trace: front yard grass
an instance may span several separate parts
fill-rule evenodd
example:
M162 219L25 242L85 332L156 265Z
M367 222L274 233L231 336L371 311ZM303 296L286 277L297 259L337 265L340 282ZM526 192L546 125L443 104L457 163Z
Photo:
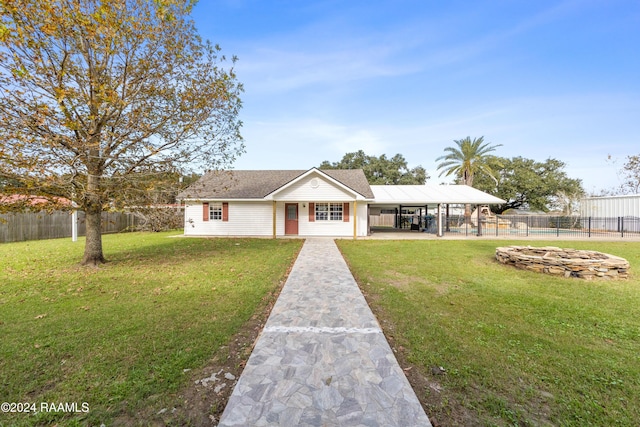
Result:
M640 242L555 241L543 242L470 241L357 241L339 240L338 244L350 267L405 367L428 414L436 426L469 425L500 426L639 426L640 420ZM494 261L495 247L509 244L546 245L596 250L624 257L631 263L631 279L616 281L589 281L559 278L518 270Z
M202 368L211 358L224 358L231 338L257 310L264 309L273 299L302 244L301 240L168 238L172 233L132 233L103 236L106 257L110 262L99 268L79 267L84 244L66 239L4 244L0 246L0 402L36 403L38 410L42 402L77 402L77 413L43 412L36 414L0 413L0 425L112 425L122 419L144 424L157 421L140 419L141 414L157 414L189 380L188 370Z

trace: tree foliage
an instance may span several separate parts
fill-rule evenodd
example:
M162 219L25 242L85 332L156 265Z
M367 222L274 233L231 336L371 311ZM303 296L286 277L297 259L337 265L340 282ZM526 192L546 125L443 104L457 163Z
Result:
M460 184L464 184L469 186L473 186L474 178L479 175L494 177L494 172L487 160L490 155L496 148L501 146L501 144L493 145L484 141L484 137L476 138L472 139L468 136L460 140L454 140L456 147L447 147L443 150L448 153L436 159L436 161L442 161L436 168L441 171L439 176L455 176Z
M640 194L640 155L630 155L626 157L626 161L623 166L621 171L624 181L621 187L620 193L625 194Z
M104 208L147 203L156 178L183 172L189 168L208 169L225 166L243 151L238 116L242 87L232 69L222 68L226 60L219 48L200 38L189 15L194 2L190 0L0 0L0 141L0 175L3 185L2 192L64 197L73 201L86 213L87 236L83 264L103 263L100 217Z
M421 166L417 166L411 169L409 169L406 159L401 154L397 154L388 159L384 154L379 157L367 155L363 150L345 154L340 162L335 162L323 161L319 167L322 169L362 169L370 185L424 185L429 177L425 169Z
M519 208L544 211L559 210L571 214L576 201L584 194L581 180L569 178L564 170L565 164L560 160L549 158L544 163L521 157L507 158L491 157L486 160L496 172L497 185L493 179L485 177L479 177L476 182L476 188L508 201L505 204L491 207L499 214L509 209L515 209Z

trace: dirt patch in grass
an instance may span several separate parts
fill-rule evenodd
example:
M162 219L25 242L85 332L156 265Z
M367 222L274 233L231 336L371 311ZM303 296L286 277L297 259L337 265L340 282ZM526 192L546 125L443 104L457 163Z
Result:
M408 362L403 351L396 351L396 357L429 418L434 427L457 426L472 426L479 425L478 417L460 403L456 401L454 397L443 388L438 380L438 375L446 375L446 373L439 374L439 367L434 367L431 374L423 373L419 367ZM391 344L395 348L395 344Z
M409 289L416 283L421 283L425 281L422 278L406 274L404 274L394 271L388 273L388 284L402 291Z

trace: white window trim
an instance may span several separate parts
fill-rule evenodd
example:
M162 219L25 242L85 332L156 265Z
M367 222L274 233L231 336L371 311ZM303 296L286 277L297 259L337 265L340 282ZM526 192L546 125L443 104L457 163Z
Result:
M222 221L223 217L223 207L222 203L210 203L209 206L209 219L212 221Z
M332 202L315 202L315 221L326 222L339 222L343 221L343 202L336 203Z

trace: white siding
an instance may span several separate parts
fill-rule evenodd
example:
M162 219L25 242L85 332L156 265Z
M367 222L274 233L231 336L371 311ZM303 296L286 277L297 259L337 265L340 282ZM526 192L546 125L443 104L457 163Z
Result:
M630 195L628 196L622 196L600 197L586 198L581 200L580 209L580 215L587 217L605 217L609 218L624 217L640 217L640 195Z
M300 236L317 236L340 237L353 237L354 231L354 217L353 202L349 203L349 222L339 221L309 221L309 202L298 202L298 208L299 216L298 223ZM358 236L366 236L367 232L366 203L363 202L358 204L358 212L361 216L356 223ZM277 202L277 232L278 236L284 235L284 208L285 202Z
M187 203L185 210L185 235L237 236L272 236L272 202L239 202L229 201L229 220L225 221L213 220L203 221L203 210L202 203Z
M234 236L273 236L273 205L271 201L242 202L234 201L229 201L229 221L203 221L203 210L202 203L187 203L185 210L185 235ZM354 202L349 202L349 221L309 221L309 202L298 202L298 236L354 237ZM356 228L357 236L367 236L367 206L366 202L359 202L357 208L359 217L356 222ZM276 235L280 237L284 236L285 226L285 201L277 201L276 206Z
M309 221L309 203L304 203L304 207L300 206L300 212L299 231L301 235L314 236L348 236L353 235L353 219L350 215L349 222L339 221ZM350 213L352 209L350 205Z
M354 199L354 194L348 192L328 181L323 177L318 174L310 174L310 175L279 192L275 193L274 198L280 201L304 201L308 202L323 201L350 201Z
M358 217L357 222L357 237L368 236L368 203L357 203L357 213ZM350 207L350 212L353 212L353 202Z

